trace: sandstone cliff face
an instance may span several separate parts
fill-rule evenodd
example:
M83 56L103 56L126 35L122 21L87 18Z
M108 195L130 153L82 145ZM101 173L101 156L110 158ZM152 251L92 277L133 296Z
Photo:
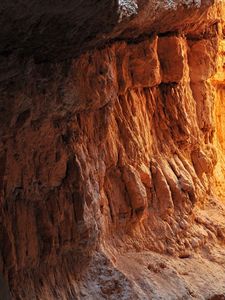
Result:
M30 58L22 70L20 65L11 67L16 73L3 73L4 80L1 84L0 205L0 270L4 275L14 299L148 299L160 297L164 299L201 299L225 292L222 254L212 254L215 249L223 251L225 235L224 182L225 121L224 94L225 75L224 66L224 2L203 1L192 5L187 1L165 2L162 6L147 1L131 2L130 11L120 8L118 17L119 25L115 25L104 38L95 39L89 44L100 46L82 53L76 59L67 59L72 55L69 49L63 58L68 60L53 62L51 55L46 53L47 62L37 63ZM191 265L200 270L202 281L192 281L183 278L182 268L191 269ZM150 275L151 281L143 283L137 278L136 269L140 274L140 279ZM151 5L155 15L155 20L149 18ZM8 66L13 65L13 56L8 57ZM190 258L190 263L180 262L180 258ZM162 278L167 278L168 288L164 286ZM195 259L196 253L201 253L201 258ZM152 274L143 273L142 267ZM178 2L182 2L184 6L176 6ZM16 78L19 69L22 75ZM203 290L206 282L209 289ZM39 55L43 56L41 45ZM123 13L127 16L123 22Z

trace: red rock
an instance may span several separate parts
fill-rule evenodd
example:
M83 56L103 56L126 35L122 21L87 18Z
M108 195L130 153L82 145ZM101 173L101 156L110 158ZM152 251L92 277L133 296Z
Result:
M189 288L195 290L198 298L206 298L212 295L210 290L224 291L223 247L224 243L224 206L222 200L225 196L224 173L224 81L224 9L218 1L131 1L122 1L118 4L114 1L77 1L66 1L63 5L57 0L55 4L20 1L10 6L13 1L9 0L0 6L2 30L0 36L0 90L0 270L7 282L13 299L74 299L78 298L141 299L155 297L172 299L190 297ZM158 268L157 258L166 262L166 268ZM195 270L190 277L188 272L177 272L183 268Z

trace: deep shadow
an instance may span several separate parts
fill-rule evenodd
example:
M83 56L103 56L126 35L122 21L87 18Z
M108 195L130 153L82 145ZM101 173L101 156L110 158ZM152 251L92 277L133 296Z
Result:
M0 300L9 300L11 299L8 286L1 273L0 274Z

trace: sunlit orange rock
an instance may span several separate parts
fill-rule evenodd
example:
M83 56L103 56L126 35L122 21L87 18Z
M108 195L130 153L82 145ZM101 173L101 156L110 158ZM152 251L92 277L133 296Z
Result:
M3 5L4 27L0 36L0 90L0 271L13 299L213 299L224 295L225 235L224 179L225 132L224 8L223 2L210 0L142 1L116 1L80 2L69 1L62 5L57 0L54 7L48 3L15 3L13 11L9 10L10 0Z

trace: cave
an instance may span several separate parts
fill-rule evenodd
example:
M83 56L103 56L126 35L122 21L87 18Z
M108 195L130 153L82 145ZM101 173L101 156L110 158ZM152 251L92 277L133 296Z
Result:
M172 299L225 299L225 88L225 0L136 0L22 1L4 0L0 5L0 96L0 300L107 299Z

